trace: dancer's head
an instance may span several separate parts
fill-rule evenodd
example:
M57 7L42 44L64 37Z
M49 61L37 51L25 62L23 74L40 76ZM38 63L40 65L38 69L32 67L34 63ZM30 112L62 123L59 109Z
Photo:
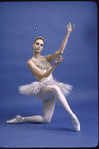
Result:
M40 53L42 51L44 44L45 41L43 37L37 37L34 41L33 45L34 51L35 52Z

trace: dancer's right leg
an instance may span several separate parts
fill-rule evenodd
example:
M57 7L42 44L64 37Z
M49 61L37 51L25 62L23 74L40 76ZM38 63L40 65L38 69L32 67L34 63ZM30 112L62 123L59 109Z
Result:
M53 95L56 99L62 106L67 112L70 116L71 117L75 116L74 115L74 114L69 105L65 97L58 86L54 85L49 85L45 87L40 93L38 97L41 99L45 100L49 97L50 99Z
M44 100L46 100L47 97L50 96L48 97L54 96L57 100L67 112L70 116L72 118L72 122L76 130L76 131L80 131L80 124L78 119L71 109L65 97L58 86L54 85L49 85L45 87L40 93L38 97Z

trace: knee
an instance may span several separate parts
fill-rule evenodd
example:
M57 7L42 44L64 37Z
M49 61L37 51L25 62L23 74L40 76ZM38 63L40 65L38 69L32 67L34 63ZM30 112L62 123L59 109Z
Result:
M58 86L56 85L52 85L51 88L54 93L58 92L60 90Z
M46 123L50 123L51 122L51 118L49 117L44 117L44 118L43 122Z

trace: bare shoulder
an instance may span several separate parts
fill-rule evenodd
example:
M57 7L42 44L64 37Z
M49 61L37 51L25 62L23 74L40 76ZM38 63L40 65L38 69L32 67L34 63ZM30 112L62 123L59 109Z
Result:
M31 59L30 59L26 62L29 63L31 62Z
M27 61L27 65L30 65L35 66L35 64L32 59L30 59Z

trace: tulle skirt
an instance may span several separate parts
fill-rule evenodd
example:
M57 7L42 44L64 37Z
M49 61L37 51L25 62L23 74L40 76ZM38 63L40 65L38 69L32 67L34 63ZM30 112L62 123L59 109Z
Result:
M64 95L64 96L68 96L73 88L72 85L67 84L60 82L58 82L55 78L51 77L50 79L44 78L40 80L42 81L37 82L39 81L32 82L31 84L23 85L18 87L20 93L26 95L31 96L35 95L33 96L36 96L40 93L41 89L42 89L48 85L57 85L61 90Z

